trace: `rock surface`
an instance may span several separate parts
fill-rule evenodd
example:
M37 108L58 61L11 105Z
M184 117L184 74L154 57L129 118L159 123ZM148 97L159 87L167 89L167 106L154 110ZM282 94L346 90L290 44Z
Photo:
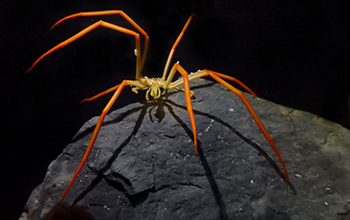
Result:
M245 94L275 142L283 158L290 176L291 187L287 189L278 159L240 99L219 84L201 79L191 83L195 96L193 105L200 148L199 156L194 154L191 125L187 112L183 92L168 91L159 101L131 104L107 115L89 159L65 199L66 203L84 207L98 220L123 219L272 219L278 220L291 219L315 220L350 219L350 131L340 126L312 114L277 105L251 95ZM58 158L50 164L44 182L34 190L27 203L21 219L40 219L58 202L78 165L86 148L98 117L94 117L83 125L70 144Z

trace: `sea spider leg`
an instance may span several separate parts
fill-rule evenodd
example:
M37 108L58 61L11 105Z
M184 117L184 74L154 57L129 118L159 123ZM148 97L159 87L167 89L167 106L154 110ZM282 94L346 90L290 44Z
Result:
M252 116L256 123L259 128L268 142L269 142L278 158L283 168L285 174L285 178L288 182L288 174L283 160L276 146L268 132L253 108L242 92L234 87L230 84L217 75L216 75L214 71L209 71L207 70L208 75L209 75L215 80L224 86L235 94L240 97L246 107Z
M117 85L112 87L93 96L92 97L83 99L80 103L87 101L91 101L96 99L102 96L112 92L119 88L120 84ZM136 80L133 80L133 87L134 85L137 92L137 89L141 89L148 88L147 83L146 85Z
M45 57L51 53L69 44L88 33L96 28L100 26L112 29L113 30L130 35L132 35L135 37L136 51L136 79L138 80L143 78L141 72L143 68L148 49L149 41L149 37L146 32L133 21L130 17L126 15L123 11L116 10L114 11L90 12L80 13L74 14L66 17L57 22L52 28L65 20L76 17L81 16L94 16L98 15L119 14L123 16L126 20L140 32L145 36L145 41L143 50L143 54L141 57L141 44L140 37L138 33L129 29L107 22L101 20L89 26L66 40L60 43L45 53L36 60L32 66L28 69L26 73L32 70L36 65L39 62Z
M175 63L170 72L168 76L168 78L165 85L164 84L164 89L169 89L169 83L173 78L177 70L180 74L181 74L183 78L181 79L184 86L184 91L186 102L187 109L190 119L192 127L193 133L193 138L195 149L195 154L198 154L197 144L197 140L196 129L193 111L191 99L191 93L189 85L188 73L187 72L179 63Z
M61 198L62 202L71 187L80 171L87 160L92 149L94 145L96 139L101 127L106 114L108 114L108 113L115 102L119 96L124 87L129 85L136 86L138 85L138 81L127 80L123 80L123 82L122 83L118 85L118 87L112 97L107 104L103 110L94 129L93 133L89 142L87 148L81 161L72 178L69 184Z
M195 14L192 14L188 19L179 35L178 36L170 51L165 67L163 73L162 79L165 80L167 75L170 63L172 59L174 53L177 46L181 40L184 34L192 19ZM172 78L172 76L170 80L171 82ZM169 81L169 78L166 80Z
M149 43L149 37L147 33L131 18L123 11L121 10L105 10L107 11L102 11L84 12L76 13L65 17L55 23L51 28L52 29L59 24L66 20L78 17L96 16L113 15L120 15L129 23L139 32L145 37L143 52L142 56L140 55L142 57L141 62L139 65L139 69L141 73L145 62L145 61L147 54Z
M113 91L119 88L120 84L117 85L106 90L97 94L92 97L83 99L80 103L87 101L91 101L96 99Z
M224 86L235 94L239 97L240 97L243 103L246 107L264 136L267 141L269 142L278 158L282 166L285 175L285 179L288 181L289 180L287 171L283 160L276 146L268 132L253 108L242 92L221 78L224 78L230 80L238 84L252 94L256 96L256 94L244 84L240 81L233 77L220 73L210 70L203 70L199 71L189 75L188 79L191 81L195 79L207 76L209 76ZM175 88L183 83L181 79L169 84L169 88Z
M253 95L257 97L256 93L252 91L249 87L239 80L231 76L209 70L222 78L232 81L236 83L248 92ZM191 81L195 79L200 78L204 76L209 76L205 74L202 73L208 70L199 70L198 72L192 73L189 76L189 81ZM169 81L169 85L171 88L175 88L183 84L183 80L181 79L179 79L175 81L170 83Z

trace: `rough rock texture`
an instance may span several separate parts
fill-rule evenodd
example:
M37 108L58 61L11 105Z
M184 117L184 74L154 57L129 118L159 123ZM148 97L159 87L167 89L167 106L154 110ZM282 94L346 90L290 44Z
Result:
M183 93L170 91L160 100L153 102L135 103L110 113L106 118L89 159L66 197L65 202L84 207L98 220L123 219L290 219L315 220L350 219L350 131L338 125L311 114L274 104L259 98L246 95L275 142L285 162L290 176L291 186L287 189L282 177L281 166L275 154L239 98L220 85L201 79L191 83L195 95L193 105L201 154L195 156L192 138L192 130L187 112ZM84 124L71 143L57 159L51 163L43 183L34 190L26 205L21 219L40 219L58 202L80 161L97 121L97 116Z

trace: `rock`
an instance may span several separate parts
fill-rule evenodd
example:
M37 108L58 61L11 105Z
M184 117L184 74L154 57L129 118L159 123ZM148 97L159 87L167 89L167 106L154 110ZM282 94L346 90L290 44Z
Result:
M134 103L113 112L107 115L89 159L83 168L64 201L70 204L84 207L97 219L258 219L321 219L349 219L350 183L350 131L338 125L312 114L282 106L245 94L275 142L283 158L290 176L291 187L287 188L278 159L240 99L219 84L201 79L190 83L195 94L193 105L200 149L199 155L195 155L192 137L192 130L185 103L184 93L176 91L168 91L160 100L141 103ZM34 190L27 203L21 219L40 219L58 202L78 165L86 148L98 117L94 117L84 124L71 143L57 159L51 163L44 181Z

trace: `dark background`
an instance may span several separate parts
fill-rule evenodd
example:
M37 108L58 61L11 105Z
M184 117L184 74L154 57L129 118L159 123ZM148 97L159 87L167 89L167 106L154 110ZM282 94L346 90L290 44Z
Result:
M296 1L248 0L244 1L229 0L225 1L196 0L188 1L183 0L165 1L128 0L120 1L113 0L58 1L36 0L32 1L1 1L0 6L0 46L1 50L0 67L0 89L1 105L0 112L2 117L1 148L1 219L17 219L30 193L42 180L50 162L58 156L84 122L100 113L110 96L104 97L89 103L77 104L82 100L119 83L124 79L135 79L135 57L133 53L135 46L133 38L104 28L99 28L81 39L45 58L26 76L26 71L39 56L54 46L95 21L102 19L127 27L131 27L119 16L113 16L78 18L66 21L49 32L50 27L57 21L65 16L76 12L115 9L122 9L138 23L152 38L144 72L148 76L161 76L167 56L172 45L186 20L194 11L197 15L190 25L174 56L173 62L180 60L182 66L190 72L206 68L234 76L246 84L261 97L286 106L311 112L349 128L350 124L349 115L350 27L349 11L346 2L337 0L321 1L312 0ZM145 99L143 93L136 95L126 88L114 108Z

